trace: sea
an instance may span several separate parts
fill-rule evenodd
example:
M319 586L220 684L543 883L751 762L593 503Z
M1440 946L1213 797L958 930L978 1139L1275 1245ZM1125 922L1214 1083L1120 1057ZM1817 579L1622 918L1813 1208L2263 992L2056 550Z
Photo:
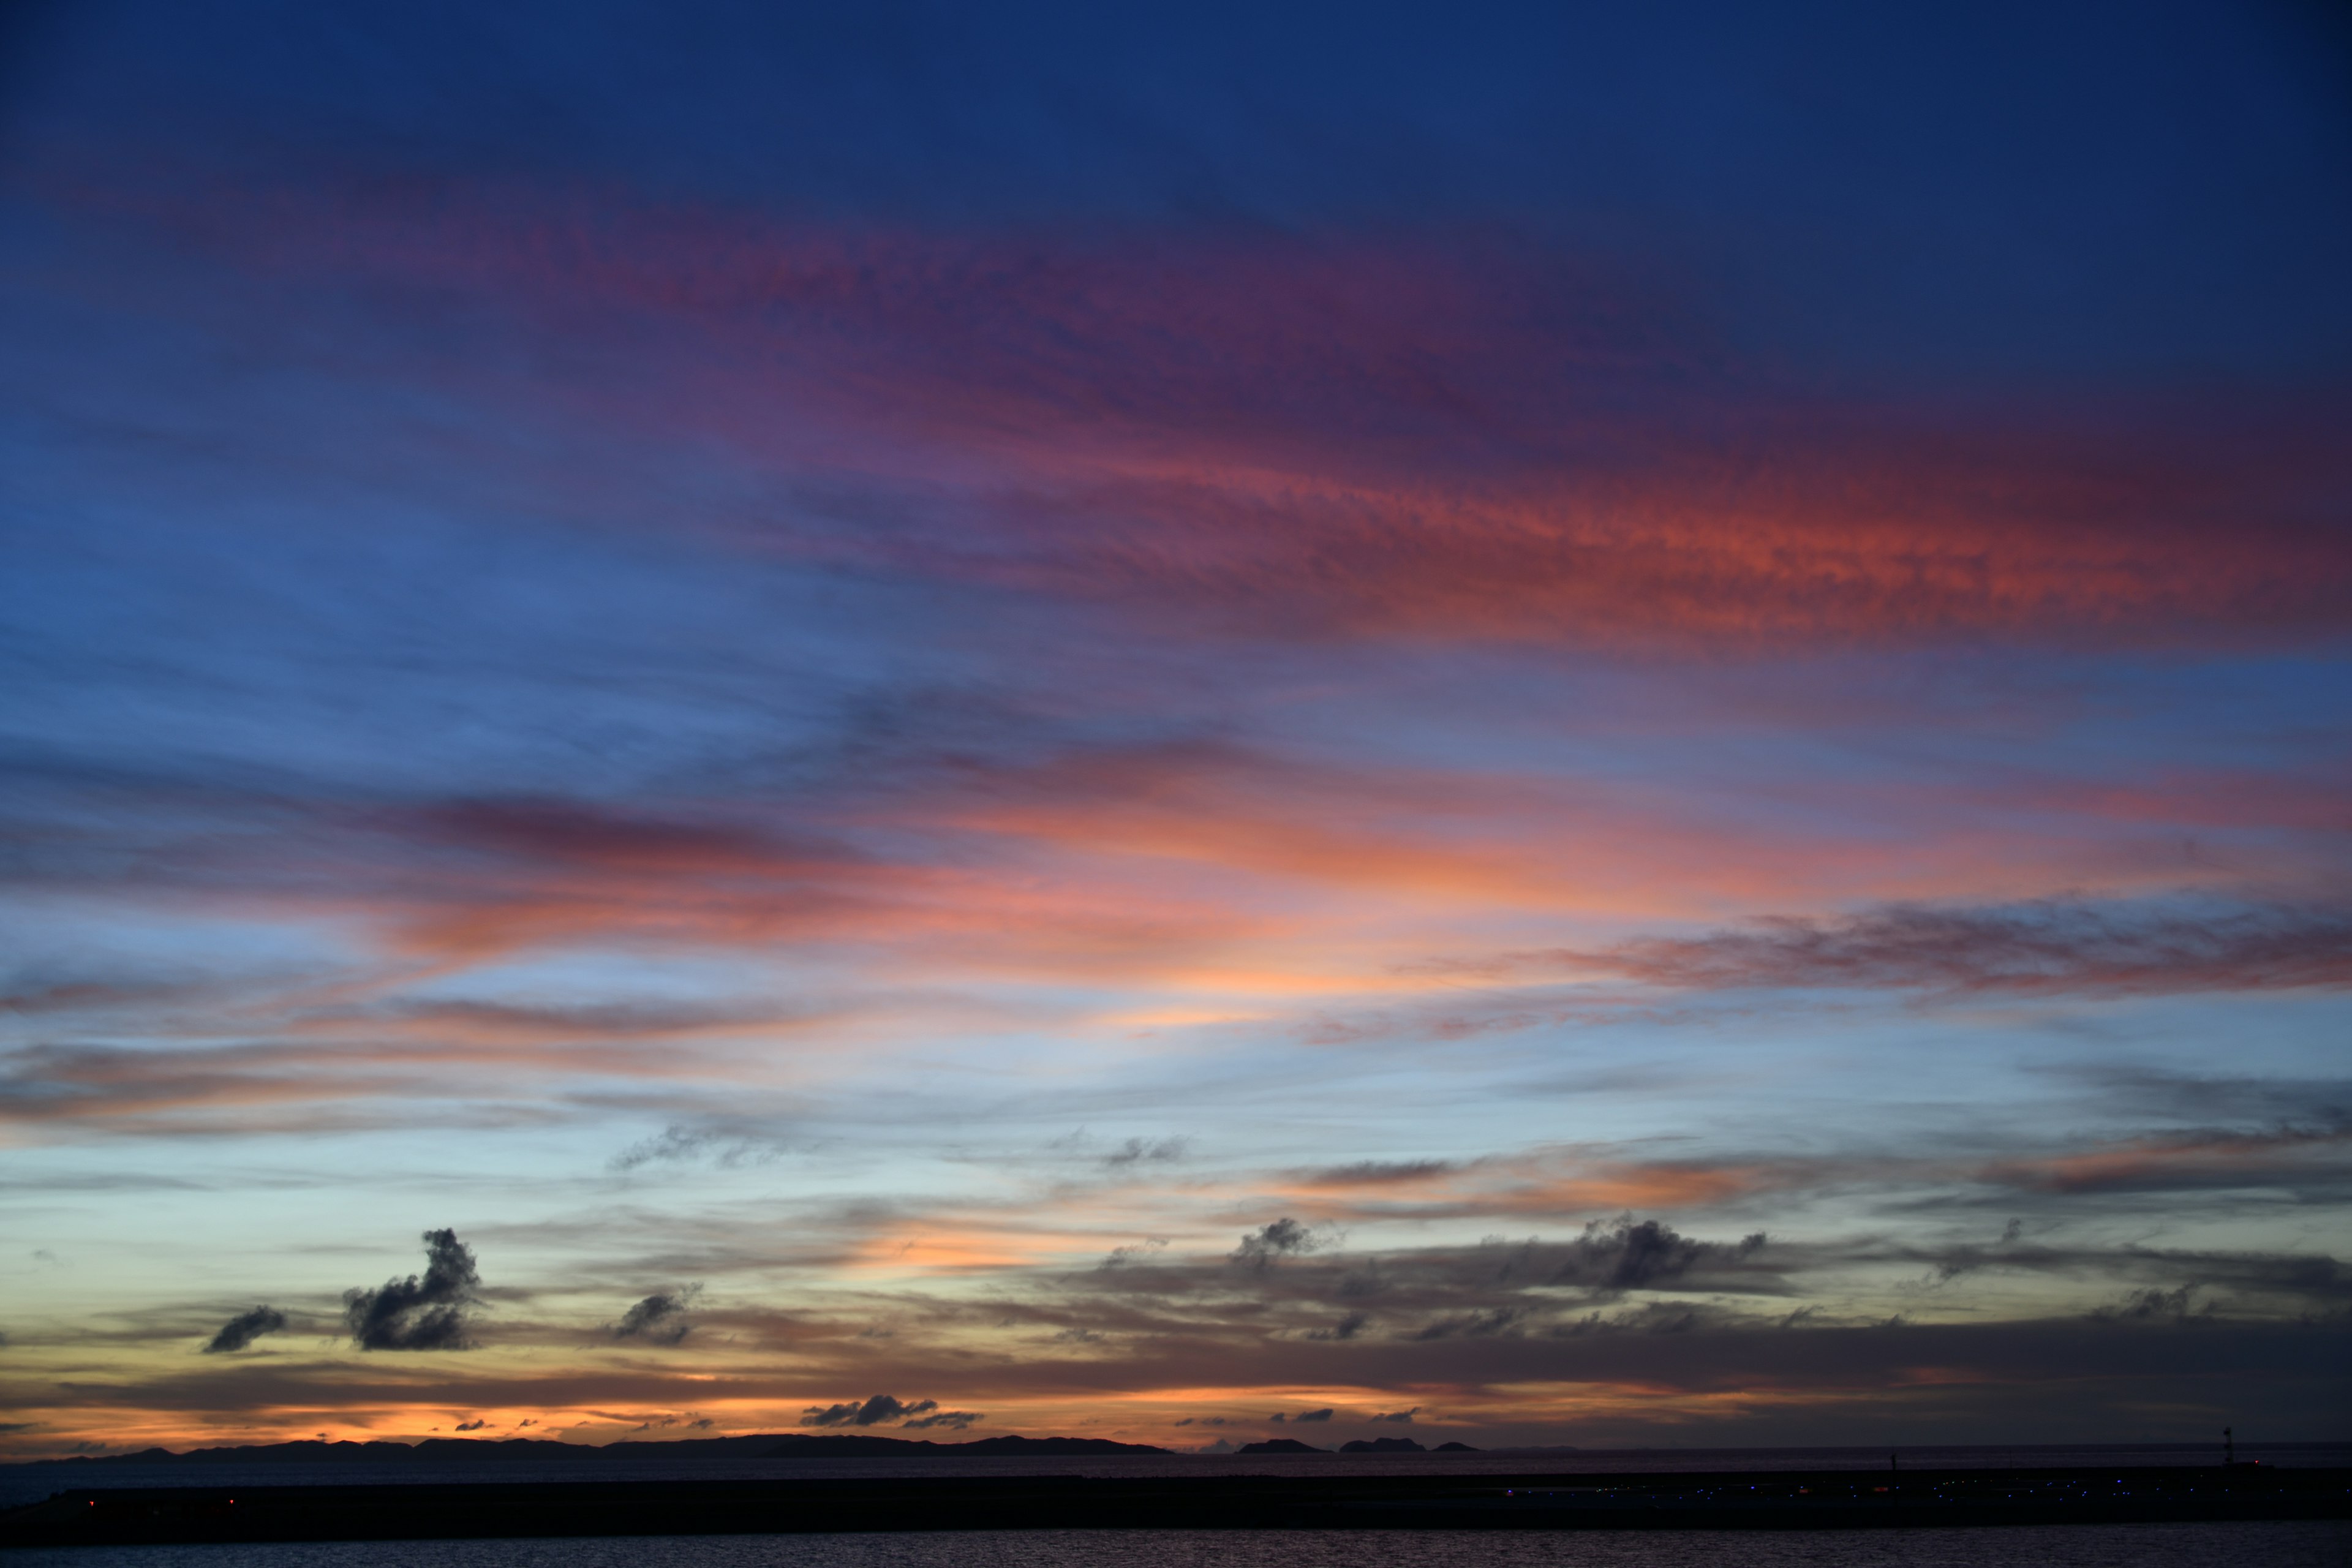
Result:
M2352 1568L2352 1521L1810 1531L1024 1531L93 1547L9 1551L5 1568ZM54 1463L0 1466L0 1509L67 1489L99 1487L415 1484L613 1479L801 1479L911 1476L1653 1473L1887 1468L1886 1448L1675 1449L1519 1450L1438 1456L1115 1456L1088 1458L769 1460L480 1461L458 1465L343 1461L257 1464ZM2216 1464L2219 1456L2202 1446L1908 1447L1896 1451L1905 1469L2084 1468ZM2352 1445L2241 1445L2238 1458L2291 1468L2352 1465Z
M2226 1524L2106 1525L1837 1531L1506 1532L1417 1531L1050 1531L611 1538L68 1548L9 1552L8 1568L2344 1568L2352 1563L2352 1526L2326 1521Z

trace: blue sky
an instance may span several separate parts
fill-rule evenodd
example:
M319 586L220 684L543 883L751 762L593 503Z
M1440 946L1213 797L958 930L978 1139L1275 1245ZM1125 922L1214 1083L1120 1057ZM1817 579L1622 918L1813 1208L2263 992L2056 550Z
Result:
M2340 1436L2347 1283L2347 536L2352 91L2341 29L2288 6L2015 7L1906 23L1868 7L1144 9L85 5L16 21L0 169L7 572L0 581L0 1374L16 1455L307 1436L782 1430L883 1392L908 1407L871 1430L1085 1432L1197 1448L1328 1405L1333 1439L1412 1425L1474 1443L2157 1440Z

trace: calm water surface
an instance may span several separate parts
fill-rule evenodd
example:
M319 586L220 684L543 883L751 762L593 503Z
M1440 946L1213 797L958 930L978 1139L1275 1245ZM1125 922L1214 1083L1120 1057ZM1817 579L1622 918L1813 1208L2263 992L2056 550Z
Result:
M23 1505L69 1489L110 1488L421 1484L604 1480L759 1479L1052 1475L1108 1478L1267 1475L1652 1473L1885 1468L1888 1448L1503 1450L1468 1454L1263 1456L1199 1455L815 1459L794 1460L642 1458L607 1461L591 1448L565 1459L482 1458L466 1462L354 1460L186 1463L44 1463L0 1465L0 1508ZM2216 1446L1906 1447L1899 1451L1906 1469L2214 1466L2221 1457ZM2284 1468L2352 1467L2352 1446L2341 1444L2246 1445L2239 1457Z
M2352 1563L2352 1528L2342 1521L1863 1531L1551 1533L1423 1531L977 1531L902 1535L721 1536L60 1549L11 1552L8 1568L2344 1568Z

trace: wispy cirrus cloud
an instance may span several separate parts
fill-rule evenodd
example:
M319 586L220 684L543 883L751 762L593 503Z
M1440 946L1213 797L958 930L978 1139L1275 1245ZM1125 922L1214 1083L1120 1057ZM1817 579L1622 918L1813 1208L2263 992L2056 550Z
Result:
M2002 1161L1987 1166L1979 1173L1982 1180L2015 1189L2057 1194L2179 1194L2208 1190L2242 1190L2273 1187L2313 1193L2352 1189L2352 1119L2339 1107L2314 1106L2305 1125L2284 1124L2263 1131L2192 1130L2121 1140L2088 1150Z
M2324 501L2345 479L2325 394L2247 416L2215 405L2045 410L2030 418L1839 404L1732 363L1703 300L1677 296L1628 269L1528 246L1329 233L1276 238L817 228L746 210L581 203L446 179L413 186L216 187L200 205L149 194L146 216L179 240L271 281L465 290L531 331L576 332L581 310L621 314L667 384L663 414L614 394L533 388L562 417L646 447L712 439L810 512L855 513L856 529L750 508L706 530L757 552L1146 610L1257 636L1486 639L1643 646L1883 645L1988 634L2129 645L2195 636L2246 642L2339 624L2352 584Z
M1504 977L1549 973L1606 975L1671 989L1851 989L1916 991L1937 994L2164 994L2189 992L2344 987L2352 984L2352 914L2335 905L2208 899L2190 901L2052 900L1997 906L1895 905L1843 917L1778 916L1692 937L1646 937L1603 949L1527 952L1435 968Z

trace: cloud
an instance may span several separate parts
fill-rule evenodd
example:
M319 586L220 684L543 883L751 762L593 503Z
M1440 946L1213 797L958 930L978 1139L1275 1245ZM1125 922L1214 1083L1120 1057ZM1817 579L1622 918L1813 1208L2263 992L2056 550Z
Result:
M615 1340L639 1339L648 1342L667 1345L677 1345L692 1331L693 1325L685 1317L688 1306L700 1290L700 1285L688 1285L676 1291L653 1293L632 1305L611 1331Z
M1516 1334L1528 1315L1528 1309L1518 1306L1500 1306L1478 1314L1450 1317L1427 1324L1411 1337L1417 1342L1427 1342L1461 1337L1487 1338Z
M284 1331L288 1326L288 1320L282 1312L266 1305L258 1305L226 1322L203 1348L203 1353L222 1353L241 1351L261 1335Z
M927 1399L906 1405L889 1394L876 1394L864 1401L808 1407L803 1411L802 1426L869 1426L902 1417L916 1417L939 1409L938 1401Z
M2352 1118L2340 1108L2314 1106L2322 1121L2313 1125L2279 1127L2259 1131L2201 1129L2150 1134L2065 1153L1997 1161L1973 1173L1979 1181L2015 1190L2058 1194L2190 1192L2277 1187L2315 1194L2352 1185L2352 1172L2347 1169L2346 1150L2352 1145Z
M1311 1330L1305 1336L1311 1340L1339 1342L1353 1340L1370 1321L1369 1315L1362 1312L1350 1312L1335 1324L1328 1327Z
M1244 1237L1230 1258L1261 1271L1277 1258L1311 1254L1321 1245L1320 1239L1306 1226L1286 1215Z
M1117 1150L1103 1157L1103 1163L1113 1168L1144 1162L1163 1163L1180 1160L1185 1155L1189 1141L1181 1137L1152 1141L1130 1137Z
M1329 1422L1335 1416L1335 1410L1329 1406L1297 1414L1291 1419L1299 1424Z
M2186 1321L2190 1315L2190 1308L2195 1286L2180 1286L2169 1290L2149 1288L2131 1292L2116 1307L2103 1309L2095 1315L2130 1321L2167 1320Z
M485 1429L489 1425L486 1419L478 1418L458 1424L452 1429L457 1432L468 1432Z
M944 1428L955 1430L964 1430L985 1418L983 1413L943 1410L917 1419L907 1420L900 1423L900 1429L918 1429Z
M1601 1286L1612 1290L1641 1289L1679 1279L1696 1266L1711 1259L1743 1260L1766 1245L1766 1235L1755 1232L1733 1247L1703 1242L1680 1235L1657 1220L1635 1221L1622 1215L1612 1222L1589 1222L1582 1236L1570 1245L1569 1256L1554 1278L1557 1283Z
M2215 393L2200 401L1958 414L1943 402L1837 398L1776 382L1720 342L1712 307L1622 263L1504 242L1160 232L1080 246L1038 229L977 235L817 226L745 210L519 198L513 186L440 178L424 195L255 185L114 195L269 276L454 291L551 338L602 313L623 312L641 372L665 375L661 407L615 395L604 445L706 444L829 491L864 527L812 526L795 508L744 508L705 527L746 550L1184 615L1208 626L1308 637L1755 642L1916 641L1989 632L2125 642L2340 626L2352 585L2326 505L2343 478L2336 398Z
M470 1310L478 1301L478 1271L474 1255L449 1228L423 1233L428 1265L423 1277L394 1278L375 1289L354 1289L344 1293L344 1312L353 1342L364 1350L432 1351L470 1349Z
M720 1168L731 1169L771 1162L788 1151L788 1145L767 1133L671 1124L655 1136L631 1145L609 1160L607 1169L621 1173L652 1163L688 1162L706 1158Z
M1411 1424L1423 1407L1416 1405L1408 1409L1374 1415L1370 1419L1375 1423Z
M1643 984L1685 989L1813 988L1915 990L1936 994L2158 994L2189 992L2352 986L2352 911L2330 906L2260 904L2050 901L1974 907L1890 906L1847 918L1772 917L1746 928L1690 938L1651 938L1593 952L1563 952L1552 956L1562 964L1610 972Z
M1148 1237L1142 1243L1124 1245L1112 1248L1097 1267L1106 1269L1127 1267L1163 1252L1170 1243L1165 1237Z
M1300 1173L1297 1179L1302 1186L1311 1187L1355 1188L1415 1184L1459 1172L1463 1167L1456 1162L1425 1160L1407 1162L1364 1162Z

